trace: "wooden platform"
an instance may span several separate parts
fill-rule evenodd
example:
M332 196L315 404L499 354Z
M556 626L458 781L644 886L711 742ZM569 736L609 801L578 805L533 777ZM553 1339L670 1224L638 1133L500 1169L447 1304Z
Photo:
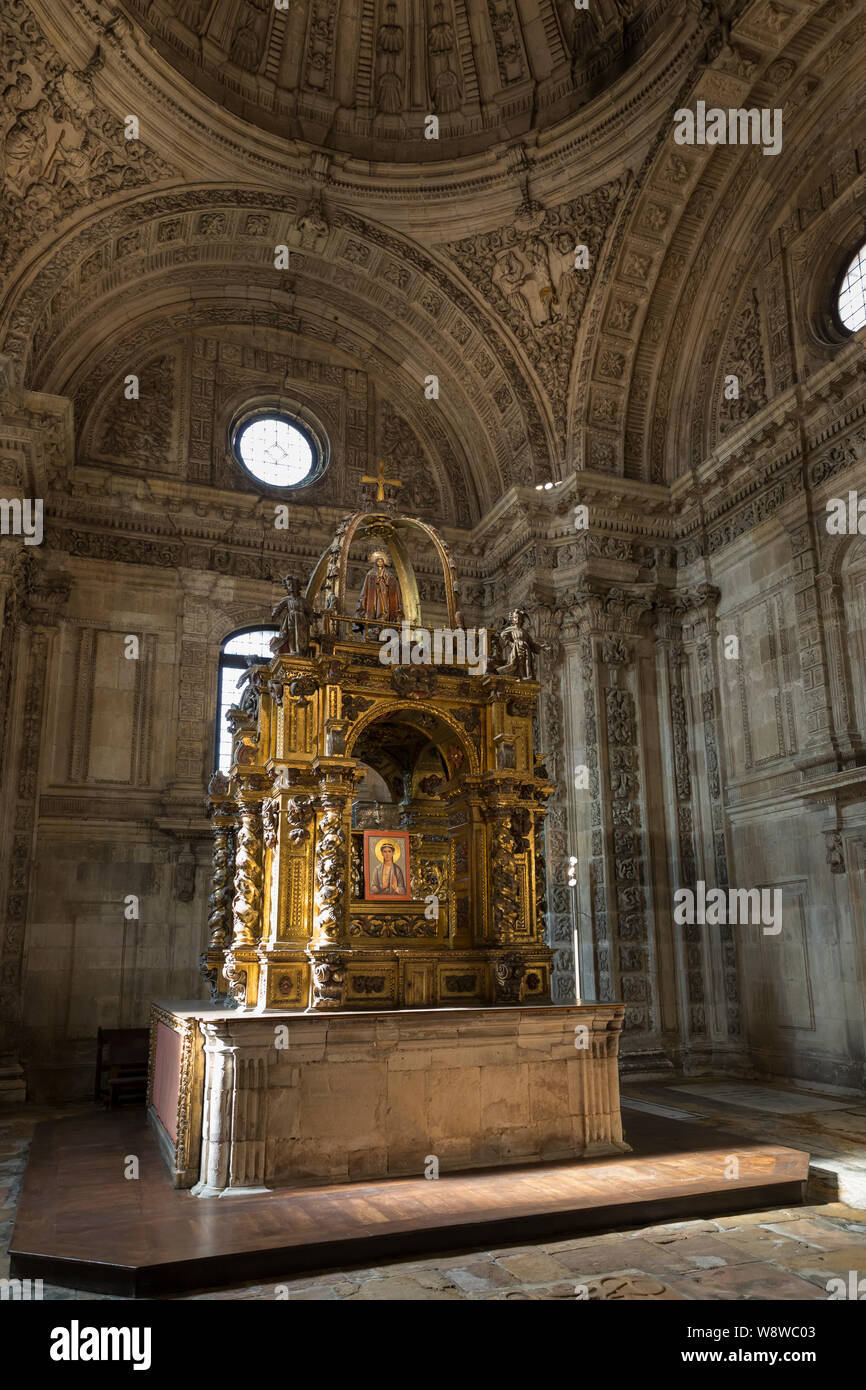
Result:
M200 1200L173 1188L142 1112L105 1113L37 1125L10 1249L13 1276L36 1277L63 1286L135 1297L288 1276L310 1269L369 1265L422 1252L500 1245L671 1220L801 1202L809 1161L807 1153L627 1109L623 1116L633 1153L604 1159L479 1170L427 1180L423 1177ZM126 1155L138 1156L140 1178L124 1178ZM739 1178L725 1177L731 1154L739 1158Z

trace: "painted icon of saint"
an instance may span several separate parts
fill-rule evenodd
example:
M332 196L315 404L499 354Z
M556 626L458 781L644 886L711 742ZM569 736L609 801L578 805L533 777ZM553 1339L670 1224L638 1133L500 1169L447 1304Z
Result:
M405 880L402 869L395 861L396 846L387 840L377 846L376 863L372 873L371 890L373 894L393 894L402 896L406 894ZM381 853L381 862L378 861Z

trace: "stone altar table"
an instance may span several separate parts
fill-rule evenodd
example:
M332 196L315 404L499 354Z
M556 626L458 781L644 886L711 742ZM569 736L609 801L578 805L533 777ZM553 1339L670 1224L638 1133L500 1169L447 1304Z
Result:
M252 1014L196 1001L153 1005L148 1115L176 1185L203 1197L295 1186L423 1174L435 1159L439 1172L626 1152L621 1128L617 1055L624 1008L618 1004L535 1005L312 1013L271 1010Z

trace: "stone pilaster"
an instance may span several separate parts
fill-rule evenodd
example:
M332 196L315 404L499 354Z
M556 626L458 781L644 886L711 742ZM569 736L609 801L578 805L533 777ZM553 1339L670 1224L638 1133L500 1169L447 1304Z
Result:
M193 1196L204 1197L234 1192L243 1193L262 1191L265 1185L267 1097L269 1061L269 1048L264 1045L247 1044L237 1040L232 1022L202 1022L200 1026L204 1041L205 1069L200 1180L192 1189Z
M792 557L792 571L804 705L806 712L806 735L803 751L797 761L812 777L829 773L855 761L849 733L843 736L841 747L834 725L833 693L825 630L826 587L819 579L819 560L811 522L805 519L789 528Z
M702 754L695 796L702 804L701 823L708 827L699 841L695 835L696 875L713 887L727 889L729 885L729 861L724 800L724 775L721 751L723 737L719 693L720 686L716 651L718 590L704 584L697 590L682 595L682 621L683 647L694 692L692 704L694 710L696 750ZM707 1020L708 1029L719 1041L738 1037L740 1032L740 997L736 946L732 925L723 924L711 930L705 926L701 929L704 953L709 966L710 981L724 982L712 1000L713 1018ZM697 946L697 940L686 935L686 941Z
M693 790L690 762L690 722L686 691L688 668L682 641L681 614L666 605L660 605L656 621L656 648L666 773L664 790L668 827L667 841L671 883L673 888L694 887L696 879ZM687 923L682 928L673 925L673 941L676 964L676 982L683 1040L687 1051L691 1039L700 1039L707 1034L706 998L707 994L706 959L701 926Z

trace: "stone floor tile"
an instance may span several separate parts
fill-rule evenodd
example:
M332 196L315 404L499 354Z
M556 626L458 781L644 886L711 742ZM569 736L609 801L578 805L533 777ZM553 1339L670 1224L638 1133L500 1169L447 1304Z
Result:
M850 1233L832 1223L822 1216L815 1214L811 1214L794 1221L778 1226L779 1233L795 1238L808 1245L818 1249L828 1250L857 1243ZM767 1231L773 1231L777 1223L768 1223L766 1227Z
M757 1257L731 1243L720 1238L719 1234L701 1235L672 1241L666 1236L659 1238L648 1235L648 1242L668 1251L678 1263L681 1272L698 1269L711 1269L728 1265L749 1263Z
M820 1282L823 1286L829 1279L840 1276L846 1278L852 1270L860 1277L866 1274L866 1244L852 1245L825 1251L811 1250L807 1254L793 1255L783 1255L776 1260L776 1264L782 1269L788 1270L812 1281Z
M471 1295L489 1292L499 1288L514 1286L517 1282L515 1276L507 1268L491 1259L461 1266L452 1266L447 1272L454 1284L465 1293Z
M721 1216L717 1219L717 1224L722 1230L757 1225L763 1225L771 1222L775 1224L801 1219L807 1207L765 1210Z
M727 1266L672 1279L672 1286L687 1296L700 1300L755 1300L760 1301L812 1299L822 1296L808 1280L788 1271L777 1268L767 1262L753 1261L746 1264Z
M356 1293L348 1297L345 1301L383 1301L458 1300L463 1296L457 1288L433 1289L426 1287L416 1279L407 1276L402 1278L396 1277L369 1280L360 1285Z
M632 1240L622 1239L607 1245L560 1252L558 1259L578 1276L590 1276L628 1268L659 1275L681 1272L684 1263L672 1250L643 1239Z
M569 1277L571 1271L564 1262L540 1251L497 1257L497 1262L515 1276L520 1283L527 1285L549 1283Z

